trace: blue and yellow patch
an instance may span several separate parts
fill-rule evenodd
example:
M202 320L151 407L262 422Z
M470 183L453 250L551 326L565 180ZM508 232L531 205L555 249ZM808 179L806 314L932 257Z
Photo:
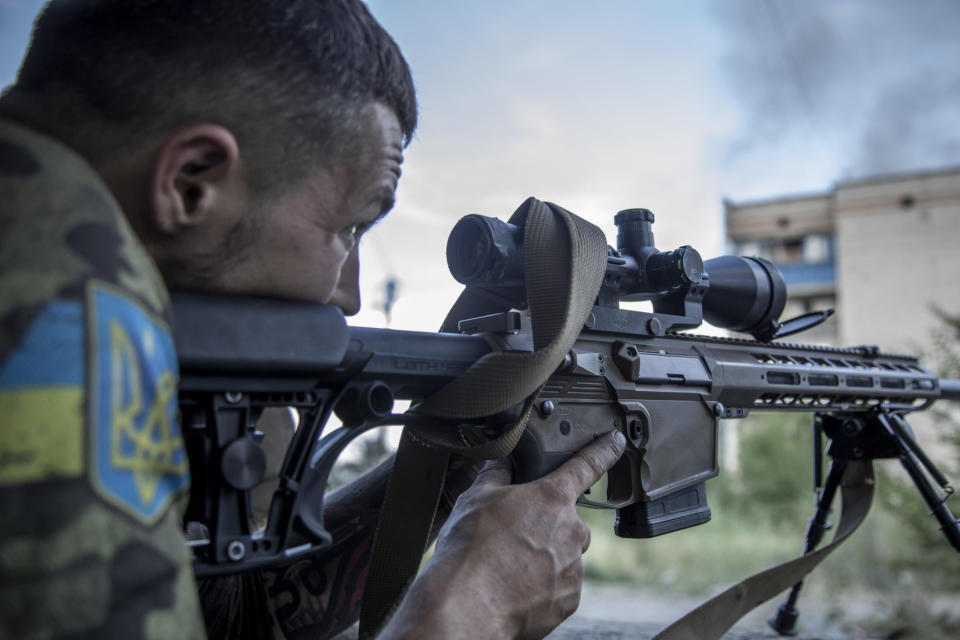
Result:
M0 486L37 482L60 478L81 477L83 470L84 385L83 308L78 302L57 300L50 303L39 312L21 338L17 347L0 365Z
M102 282L92 281L88 287L88 326L90 363L89 412L91 429L90 468L92 486L103 498L144 523L151 524L161 517L173 499L189 486L188 460L177 418L177 360L170 331L163 323L122 292Z

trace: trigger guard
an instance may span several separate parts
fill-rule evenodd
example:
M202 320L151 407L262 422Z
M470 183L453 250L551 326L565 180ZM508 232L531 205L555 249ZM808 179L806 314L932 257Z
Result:
M614 502L606 501L596 501L588 498L584 495L581 495L577 500L576 504L581 507L593 509L620 509L630 505L632 501L628 500L623 500Z

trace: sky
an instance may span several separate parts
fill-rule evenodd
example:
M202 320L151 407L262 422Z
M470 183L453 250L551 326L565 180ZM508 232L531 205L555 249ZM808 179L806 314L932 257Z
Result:
M398 42L410 64L418 90L421 124L407 152L395 210L362 240L361 285L366 307L353 323L384 327L383 285L391 276L400 282L390 327L435 330L460 289L447 272L444 254L446 236L459 217L473 212L505 218L530 195L556 203L599 225L614 244L613 214L624 208L647 207L656 213L655 238L662 251L689 243L707 258L723 253L723 198L741 201L797 193L825 191L837 181L874 174L960 165L960 3L949 0L689 0L682 2L545 0L464 2L374 0L369 8ZM0 0L0 87L12 82L40 1Z

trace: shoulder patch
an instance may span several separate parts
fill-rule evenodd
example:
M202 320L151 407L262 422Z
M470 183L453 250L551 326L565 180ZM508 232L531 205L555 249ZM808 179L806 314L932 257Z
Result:
M83 309L78 302L57 300L48 304L32 318L27 329L17 336L18 344L0 365L0 486L43 481L58 477L82 477L84 456L84 370Z
M104 499L145 524L153 524L163 515L174 498L189 487L188 459L177 418L177 395L178 367L171 333L165 324L120 290L102 281L91 280L87 289L90 383L89 389L90 459L91 485Z

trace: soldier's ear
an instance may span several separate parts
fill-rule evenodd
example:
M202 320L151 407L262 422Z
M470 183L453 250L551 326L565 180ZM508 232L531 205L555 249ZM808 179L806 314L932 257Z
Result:
M238 143L230 131L218 125L202 124L180 129L166 141L157 154L152 173L150 189L150 218L155 230L169 235L202 224L218 213L237 214L228 209L244 196L245 184L240 166Z

